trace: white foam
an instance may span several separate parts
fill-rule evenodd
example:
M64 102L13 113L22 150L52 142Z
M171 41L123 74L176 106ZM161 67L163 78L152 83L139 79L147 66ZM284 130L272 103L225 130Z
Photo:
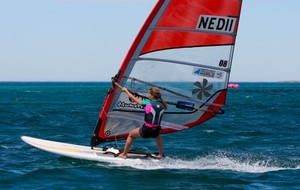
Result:
M214 133L216 131L214 130L203 130L204 132L209 133Z
M122 167L126 166L127 167L131 167L137 169L147 170L168 169L173 169L178 170L176 169L195 170L226 170L247 173L262 173L275 171L286 170L291 170L300 169L298 165L297 168L290 168L274 166L268 161L260 161L252 162L251 160L247 161L240 161L230 158L226 156L220 156L214 155L212 156L200 157L193 159L195 160L190 160L167 158L161 161L141 160L127 161L116 163L111 164L110 166Z

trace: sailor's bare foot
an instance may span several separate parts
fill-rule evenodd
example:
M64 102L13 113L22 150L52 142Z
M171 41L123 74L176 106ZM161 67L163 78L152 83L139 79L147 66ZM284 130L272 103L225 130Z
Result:
M127 155L123 153L119 154L118 156L124 159L128 158L127 157Z
M164 159L165 157L165 155L163 154L159 154L155 153L157 154L151 154L152 158L159 159Z

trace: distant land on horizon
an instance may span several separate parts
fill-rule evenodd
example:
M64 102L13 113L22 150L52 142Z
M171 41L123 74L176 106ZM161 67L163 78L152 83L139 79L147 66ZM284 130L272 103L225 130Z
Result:
M66 81L57 81L53 80L45 81L27 81L11 81L7 80L9 81L0 81L0 83L90 83L107 82L112 82L108 80L106 81L78 81L74 80ZM300 83L300 80L290 80L286 81L229 81L229 84L236 83Z

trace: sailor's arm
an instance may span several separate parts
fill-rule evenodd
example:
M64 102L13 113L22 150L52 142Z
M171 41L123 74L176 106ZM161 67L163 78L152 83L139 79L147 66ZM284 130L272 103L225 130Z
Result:
M129 96L129 98L136 102L137 104L141 105L142 100L141 99L136 97L131 93L130 93L126 87L123 87L122 90L124 92Z

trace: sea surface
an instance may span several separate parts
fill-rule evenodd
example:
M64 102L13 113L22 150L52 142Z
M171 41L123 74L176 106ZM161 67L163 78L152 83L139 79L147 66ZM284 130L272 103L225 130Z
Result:
M197 127L163 136L164 142L164 152L169 157L158 163L140 163L112 164L74 159L56 155L39 150L23 142L20 138L23 135L88 146L104 99L110 83L89 83L13 82L1 82L0 90L0 189L126 189L201 189L224 190L245 189L249 190L260 189L266 190L281 189L287 190L300 189L300 83L240 83L240 89L229 89L224 115L220 115ZM134 142L134 146L156 151L155 142L151 139L139 139ZM122 147L125 141L119 141L118 145Z

